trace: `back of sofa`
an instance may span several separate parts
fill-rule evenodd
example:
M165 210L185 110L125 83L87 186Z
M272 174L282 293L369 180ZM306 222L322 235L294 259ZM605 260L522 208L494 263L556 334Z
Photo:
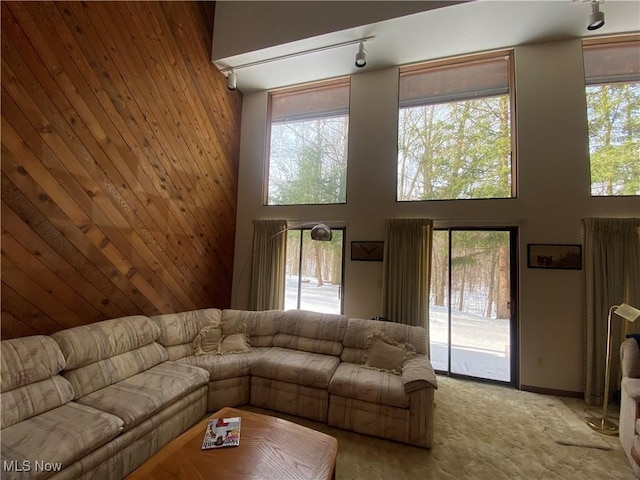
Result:
M217 325L221 323L221 310L214 308L210 308L155 316L150 319L157 324L160 330L158 341L167 351L169 360L174 361L194 354L194 350L193 342L197 335L204 327L212 325Z
M283 313L280 324L279 333L274 337L273 346L329 355L340 356L343 350L343 343L347 322L346 317L342 315L321 313L302 310L288 310Z
M0 404L1 408L1 429L7 428L21 421L63 405L73 399L74 392L69 382L58 374L65 366L65 360L56 342L49 337L38 335L2 341L0 346L1 360L0 368L1 384Z
M377 331L381 332L393 340L400 343L408 343L414 346L417 354L425 355L427 351L427 342L426 331L423 327L413 326L391 322L354 318L348 318L343 342L344 348L341 357L342 361L359 364L362 363L366 350L368 341L373 332Z
M159 327L147 317L138 315L104 321L72 328L50 335L58 344L66 362L66 367L62 374L72 385L76 399L135 375L167 360L168 356L166 350L159 344L155 342L160 333Z
M252 311L226 309L222 311L222 321L223 335L231 333L226 331L228 325L235 325L234 329L239 329L247 333L251 347L271 347L275 337L279 330L284 312L280 310Z

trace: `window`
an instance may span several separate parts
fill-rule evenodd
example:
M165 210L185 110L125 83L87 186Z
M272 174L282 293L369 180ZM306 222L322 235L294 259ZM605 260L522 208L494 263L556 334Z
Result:
M332 241L316 241L311 239L311 229L292 229L287 232L286 282L285 293L285 309L301 309L319 312L341 314L342 310L343 258L344 248L343 244L344 229L332 228Z
M348 79L270 93L270 131L269 158L266 205L334 204L346 202L347 142L348 135L350 83Z
M515 196L512 153L513 136L511 102L511 53L502 52L454 63L426 65L401 69L399 87L398 154L397 173L397 201L406 201L494 198L506 198Z
M589 44L583 47L588 117L591 188L591 196L609 196L640 195L640 40L622 42Z

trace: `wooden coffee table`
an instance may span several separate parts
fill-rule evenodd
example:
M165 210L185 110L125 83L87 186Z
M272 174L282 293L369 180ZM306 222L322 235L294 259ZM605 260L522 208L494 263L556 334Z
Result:
M187 480L222 479L226 480L277 479L335 479L335 468L337 452L337 440L331 436L279 418L226 407L208 417L241 417L240 446L215 449L201 450L207 419L203 420L164 447L146 462L128 476L128 480L145 479L183 479Z

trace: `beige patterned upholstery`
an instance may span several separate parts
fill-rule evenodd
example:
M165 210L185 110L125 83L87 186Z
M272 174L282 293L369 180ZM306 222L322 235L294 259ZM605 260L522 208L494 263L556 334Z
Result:
M228 322L233 323L244 324L252 347L270 347L273 343L273 339L278 332L282 316L284 312L281 310L257 311L247 311L227 309L222 311L223 324Z
M414 327L398 323L354 318L348 318L343 342L344 348L341 358L344 361L359 364L363 362L363 358L369 337L374 331L380 331L393 340L400 343L408 343L414 346L417 354L426 355L426 332L424 328L418 327Z
M316 388L327 388L332 376L340 362L338 357L311 353L274 347L256 360L252 368L252 374L259 377L272 379L295 384L304 385Z
M1 380L1 391L5 392L21 386L28 385L49 378L58 373L65 367L65 360L57 344L49 337L39 335L2 341L0 370Z
M328 414L329 396L327 390L286 382L253 376L251 380L251 405L326 423Z
M209 355L191 356L185 357L177 361L177 363L184 363L202 368L209 372L211 381L246 376L250 376L253 364L261 355L270 350L267 348L252 348L252 352L244 353L221 355Z
M66 369L73 369L122 354L155 341L159 334L159 328L145 316L129 316L76 327L52 334L52 338L58 343L66 361Z
M206 371L192 366L170 362L164 362L152 368L78 399L78 402L118 416L124 421L123 430L127 431L186 395L204 385L209 379Z
M73 391L70 384L58 374L66 364L58 346L51 338L44 336L32 336L2 341L0 350L2 361L0 366L1 390L0 402L1 406L1 428L4 429L39 414L63 405L73 399Z
M434 391L437 387L437 380L430 362L426 355L426 332L423 328L388 322L349 318L343 340L344 348L341 356L342 362L335 374L329 387L330 396L328 420L329 425L366 434L383 437L426 448L431 447L433 440L433 429ZM404 363L400 376L361 367L366 355L366 349L369 336L378 330L398 343L409 343L415 347L416 354Z
M122 420L117 417L73 402L64 405L40 414L13 426L2 430L2 458L4 462L14 460L21 462L26 461L43 460L54 463L60 462L65 467L116 437L122 430ZM3 471L2 479L47 478L47 473L33 468L29 472L21 473Z
M359 365L343 362L337 369L327 390L332 394L378 404L405 408L409 408L409 396L404 390L400 376L390 373L363 368Z
M132 316L95 323L58 332L49 337L35 336L1 342L1 362L2 459L17 462L44 458L51 462L62 462L62 472L3 472L3 478L51 478L55 480L121 479L211 410L248 404L328 423L334 426L428 448L433 443L433 413L436 378L426 353L426 331L417 327L304 311L250 311L205 309L153 317ZM400 375L361 367L370 334L377 330L394 341L414 345L417 355L404 362ZM246 332L251 347L248 353L194 355L193 341L205 326L219 325L222 333Z
M192 342L203 327L221 323L221 310L213 308L192 311L160 315L150 318L160 327L160 333L157 341L166 348L169 356L169 360L176 360L194 353Z
M346 326L346 320L344 316L297 310L290 310L283 313L280 320L279 331L273 338L274 347L256 360L252 367L251 390L251 404L258 406L323 422L327 421L329 400L328 389L329 382L340 362L339 356L342 351L342 340Z
M64 371L63 375L72 385L76 394L76 398L79 398L145 371L167 360L167 354L162 346L154 342L116 356L92 363L80 368Z
M51 480L117 480L122 479L148 459L167 443L181 434L203 417L205 413L207 387L204 386L189 394L140 424L135 428L121 434L108 443L90 453L77 461L60 473L53 476Z
M273 342L274 346L322 354L339 356L342 352L343 347L342 342L346 326L346 317L341 315L329 314L299 310L289 310L284 313L281 320L280 329Z

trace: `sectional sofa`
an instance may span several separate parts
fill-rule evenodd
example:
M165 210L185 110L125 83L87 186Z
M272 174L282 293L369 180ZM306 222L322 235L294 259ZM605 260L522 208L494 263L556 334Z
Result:
M426 448L432 446L434 393L437 386L435 374L426 355L426 331L419 327L298 310L257 312L233 310L206 309L151 317L133 316L99 322L58 332L50 336L31 336L1 342L2 479L121 479L140 465L164 445L190 427L206 414L225 406L252 405L328 423L333 426Z

